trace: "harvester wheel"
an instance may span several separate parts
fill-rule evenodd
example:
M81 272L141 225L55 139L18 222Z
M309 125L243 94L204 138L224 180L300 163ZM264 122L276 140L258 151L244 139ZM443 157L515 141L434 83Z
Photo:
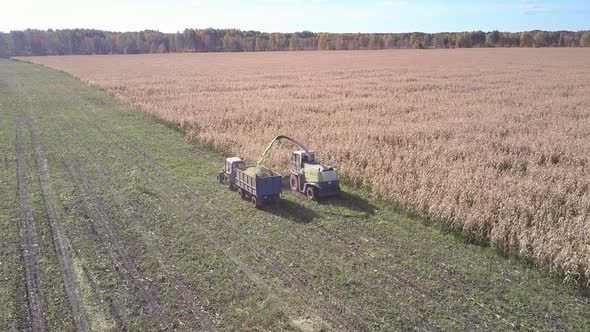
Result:
M312 186L308 186L306 190L306 196L311 200L317 200L318 195L317 190L318 189Z
M299 180L297 175L291 174L290 179L290 187L292 191L298 191L298 184Z

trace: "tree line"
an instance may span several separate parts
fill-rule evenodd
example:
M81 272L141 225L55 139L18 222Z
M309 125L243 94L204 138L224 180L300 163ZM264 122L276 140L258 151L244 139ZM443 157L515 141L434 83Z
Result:
M8 33L0 33L0 57L42 55L132 54L182 52L234 52L324 50L356 50L410 48L459 48L484 47L590 47L590 31L532 31L518 32L482 31L431 33L389 33L385 34L347 33L316 33L307 31L291 33L267 33L255 31L243 31L235 29L210 29L186 29L182 32L166 33L150 30L135 32L113 32L89 29L37 30L12 31Z

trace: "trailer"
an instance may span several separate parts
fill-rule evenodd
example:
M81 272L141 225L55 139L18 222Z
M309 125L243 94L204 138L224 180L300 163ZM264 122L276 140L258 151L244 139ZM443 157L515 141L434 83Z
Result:
M282 191L282 175L267 168L262 166L246 166L240 158L233 157L226 159L226 163L224 168L218 175L218 179L220 183L224 183L231 189L237 189L238 194L244 199L249 201L257 208L261 208L264 204L277 202L280 198Z

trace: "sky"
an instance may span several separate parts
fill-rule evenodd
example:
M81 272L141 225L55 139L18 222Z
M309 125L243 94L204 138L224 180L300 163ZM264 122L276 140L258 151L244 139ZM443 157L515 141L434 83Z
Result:
M544 0L482 1L450 0L446 1L390 0L373 1L335 0L249 0L245 1L229 0L169 0L165 1L141 0L0 0L0 31L20 30L28 28L40 29L89 28L113 31L134 31L150 29L165 32L181 31L187 28L232 28L270 32L291 32L307 30L317 32L377 33L394 32L436 32L490 30L510 31L538 30L590 30L590 0L575 0L553 1Z

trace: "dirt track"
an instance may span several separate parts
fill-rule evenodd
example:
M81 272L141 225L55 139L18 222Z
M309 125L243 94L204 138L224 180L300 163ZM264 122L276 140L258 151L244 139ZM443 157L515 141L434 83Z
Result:
M73 269L70 254L71 250L69 241L64 235L61 224L63 217L61 217L57 209L54 194L51 189L48 174L47 166L39 144L39 134L33 119L28 116L27 120L32 142L39 179L41 186L48 218L48 222L50 226L57 255L59 260L60 268L63 278L65 287L77 330L86 332L89 328L83 303L81 297L79 287Z
M38 265L39 264L38 253L39 248L37 231L29 201L28 178L24 159L23 132L24 121L22 116L17 116L17 133L16 144L18 176L19 215L21 230L23 262L25 273L27 296L28 312L29 310L28 320L25 324L25 328L29 328L33 331L43 331L47 330L44 305L42 301L42 289L41 278Z
M154 246L147 238L141 239L148 249L150 255L154 255L157 259L161 266L162 270L166 273L169 280L175 290L184 301L184 305L191 308L192 316L189 317L193 325L200 325L208 331L215 331L216 327L212 321L209 313L203 308L197 294L198 292L187 285L179 278L173 268L167 264L159 249ZM141 217L136 214L132 205L124 205L124 199L110 179L98 160L94 157L85 144L82 144L81 148L86 161L90 162L99 174L102 181L102 185L106 186L108 190L113 196L119 210L130 220L139 225L141 222ZM61 126L54 129L66 147L66 138L76 142L84 142L83 138L75 127L71 125L67 127ZM70 137L64 137L61 133L66 133L70 133ZM158 301L158 298L153 296L150 302ZM157 290L155 290L155 295L157 296ZM128 261L129 259L128 254L126 254ZM121 246L120 240L119 245Z
M166 320L160 299L159 292L150 282L138 269L124 245L116 234L112 221L105 208L94 191L93 187L89 182L87 176L81 173L79 163L73 158L73 154L68 154L66 163L72 176L79 184L85 208L89 215L92 229L97 233L99 239L108 250L113 264L132 290L137 301L144 304L145 309L148 313L159 325L163 327ZM58 134L64 147L69 150L69 142L63 139L60 132Z

